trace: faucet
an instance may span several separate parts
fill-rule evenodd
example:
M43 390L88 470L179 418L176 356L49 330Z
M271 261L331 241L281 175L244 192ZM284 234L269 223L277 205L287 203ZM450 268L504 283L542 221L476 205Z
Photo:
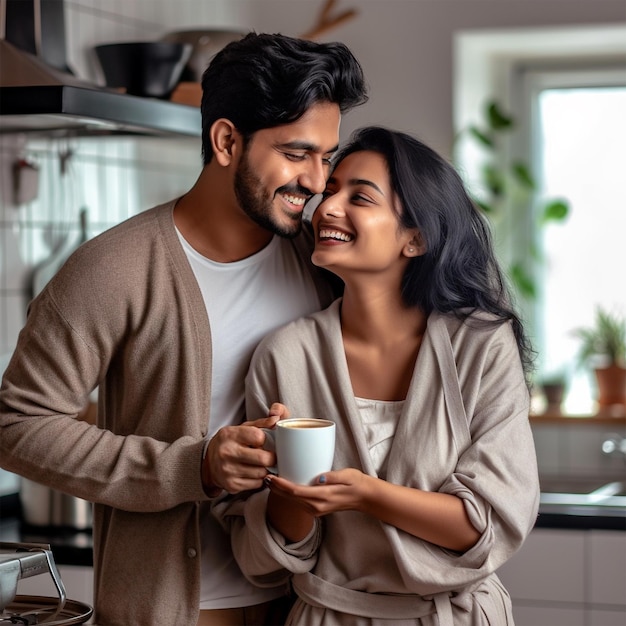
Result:
M610 433L602 443L601 448L603 453L607 455L623 455L626 459L626 437L623 437L615 433Z

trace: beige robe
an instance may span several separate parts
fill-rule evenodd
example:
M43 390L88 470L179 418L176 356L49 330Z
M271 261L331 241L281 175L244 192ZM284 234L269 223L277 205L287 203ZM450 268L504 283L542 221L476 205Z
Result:
M475 545L462 555L429 543L357 511L338 512L320 519L310 536L298 544L285 545L285 540L265 523L266 489L246 497L225 498L213 510L231 531L234 552L245 574L259 585L272 585L292 574L292 584L299 597L288 623L310 626L408 624L502 625L513 624L509 596L493 572L517 551L534 525L538 509L539 489L535 451L528 418L529 400L516 343L509 324L490 325L484 317L464 323L453 316L432 313L430 318L388 460L386 480L395 484L458 495L463 500L470 520L482 535ZM273 401L286 403L292 415L329 418L337 421L337 441L333 469L353 467L375 476L352 390L342 342L338 300L329 309L289 325L263 341L254 356L247 382L247 414L250 419L264 415Z

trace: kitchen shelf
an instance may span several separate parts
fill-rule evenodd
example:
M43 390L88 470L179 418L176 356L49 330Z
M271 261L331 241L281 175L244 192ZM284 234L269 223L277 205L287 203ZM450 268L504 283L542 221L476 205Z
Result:
M101 88L78 87L71 85L0 87L0 134L27 132L33 133L90 136L120 134L126 135L177 136L199 137L201 133L201 117L199 108L158 99L133 96Z

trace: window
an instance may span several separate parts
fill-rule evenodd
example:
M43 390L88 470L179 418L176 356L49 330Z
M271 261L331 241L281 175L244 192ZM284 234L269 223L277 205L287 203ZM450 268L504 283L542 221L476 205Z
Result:
M622 241L626 223L626 186L621 182L626 165L626 26L619 24L568 27L462 31L455 35L454 127L457 133L479 122L486 101L495 101L518 122L500 156L505 159L520 159L531 165L539 188L536 200L566 196L572 207L567 223L536 227L538 209L511 207L493 222L497 255L505 268L539 248L544 262L533 264L539 296L536 300L520 300L521 310L539 353L538 378L561 372L568 376L569 390L563 407L570 414L583 415L595 412L595 384L590 373L575 366L578 343L570 329L590 324L597 305L626 313L626 292L621 275L626 259ZM481 159L467 142L456 142L454 158L471 189L476 192L476 181L480 180ZM607 273L599 268L609 265Z
M594 392L589 372L576 365L578 341L573 335L574 328L591 325L597 305L626 315L626 291L623 274L626 267L626 247L623 242L626 229L626 187L623 182L626 169L626 68L614 69L545 71L533 70L521 72L522 97L517 102L526 109L519 118L528 122L523 128L527 139L527 162L532 163L539 197L565 196L570 203L570 215L565 223L547 225L535 233L541 260L536 267L539 294L534 310L535 341L539 349L539 373L542 377L563 374L570 383L564 406L567 413L584 414L594 411ZM516 245L527 245L518 239Z

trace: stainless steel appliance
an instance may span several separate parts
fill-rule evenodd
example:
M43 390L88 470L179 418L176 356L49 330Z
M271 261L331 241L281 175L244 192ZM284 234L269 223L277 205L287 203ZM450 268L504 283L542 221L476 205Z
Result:
M50 626L67 626L73 624L84 624L91 616L93 612L92 608L85 604L66 599L66 592L48 544L15 543L0 543L0 624L26 624L30 625L43 624ZM51 575L59 598L33 596L16 596L19 580L47 573Z
M92 504L82 499L71 496L26 479L21 478L20 497L22 509L22 521L28 525L42 527L57 527L75 530L87 530L92 528Z

